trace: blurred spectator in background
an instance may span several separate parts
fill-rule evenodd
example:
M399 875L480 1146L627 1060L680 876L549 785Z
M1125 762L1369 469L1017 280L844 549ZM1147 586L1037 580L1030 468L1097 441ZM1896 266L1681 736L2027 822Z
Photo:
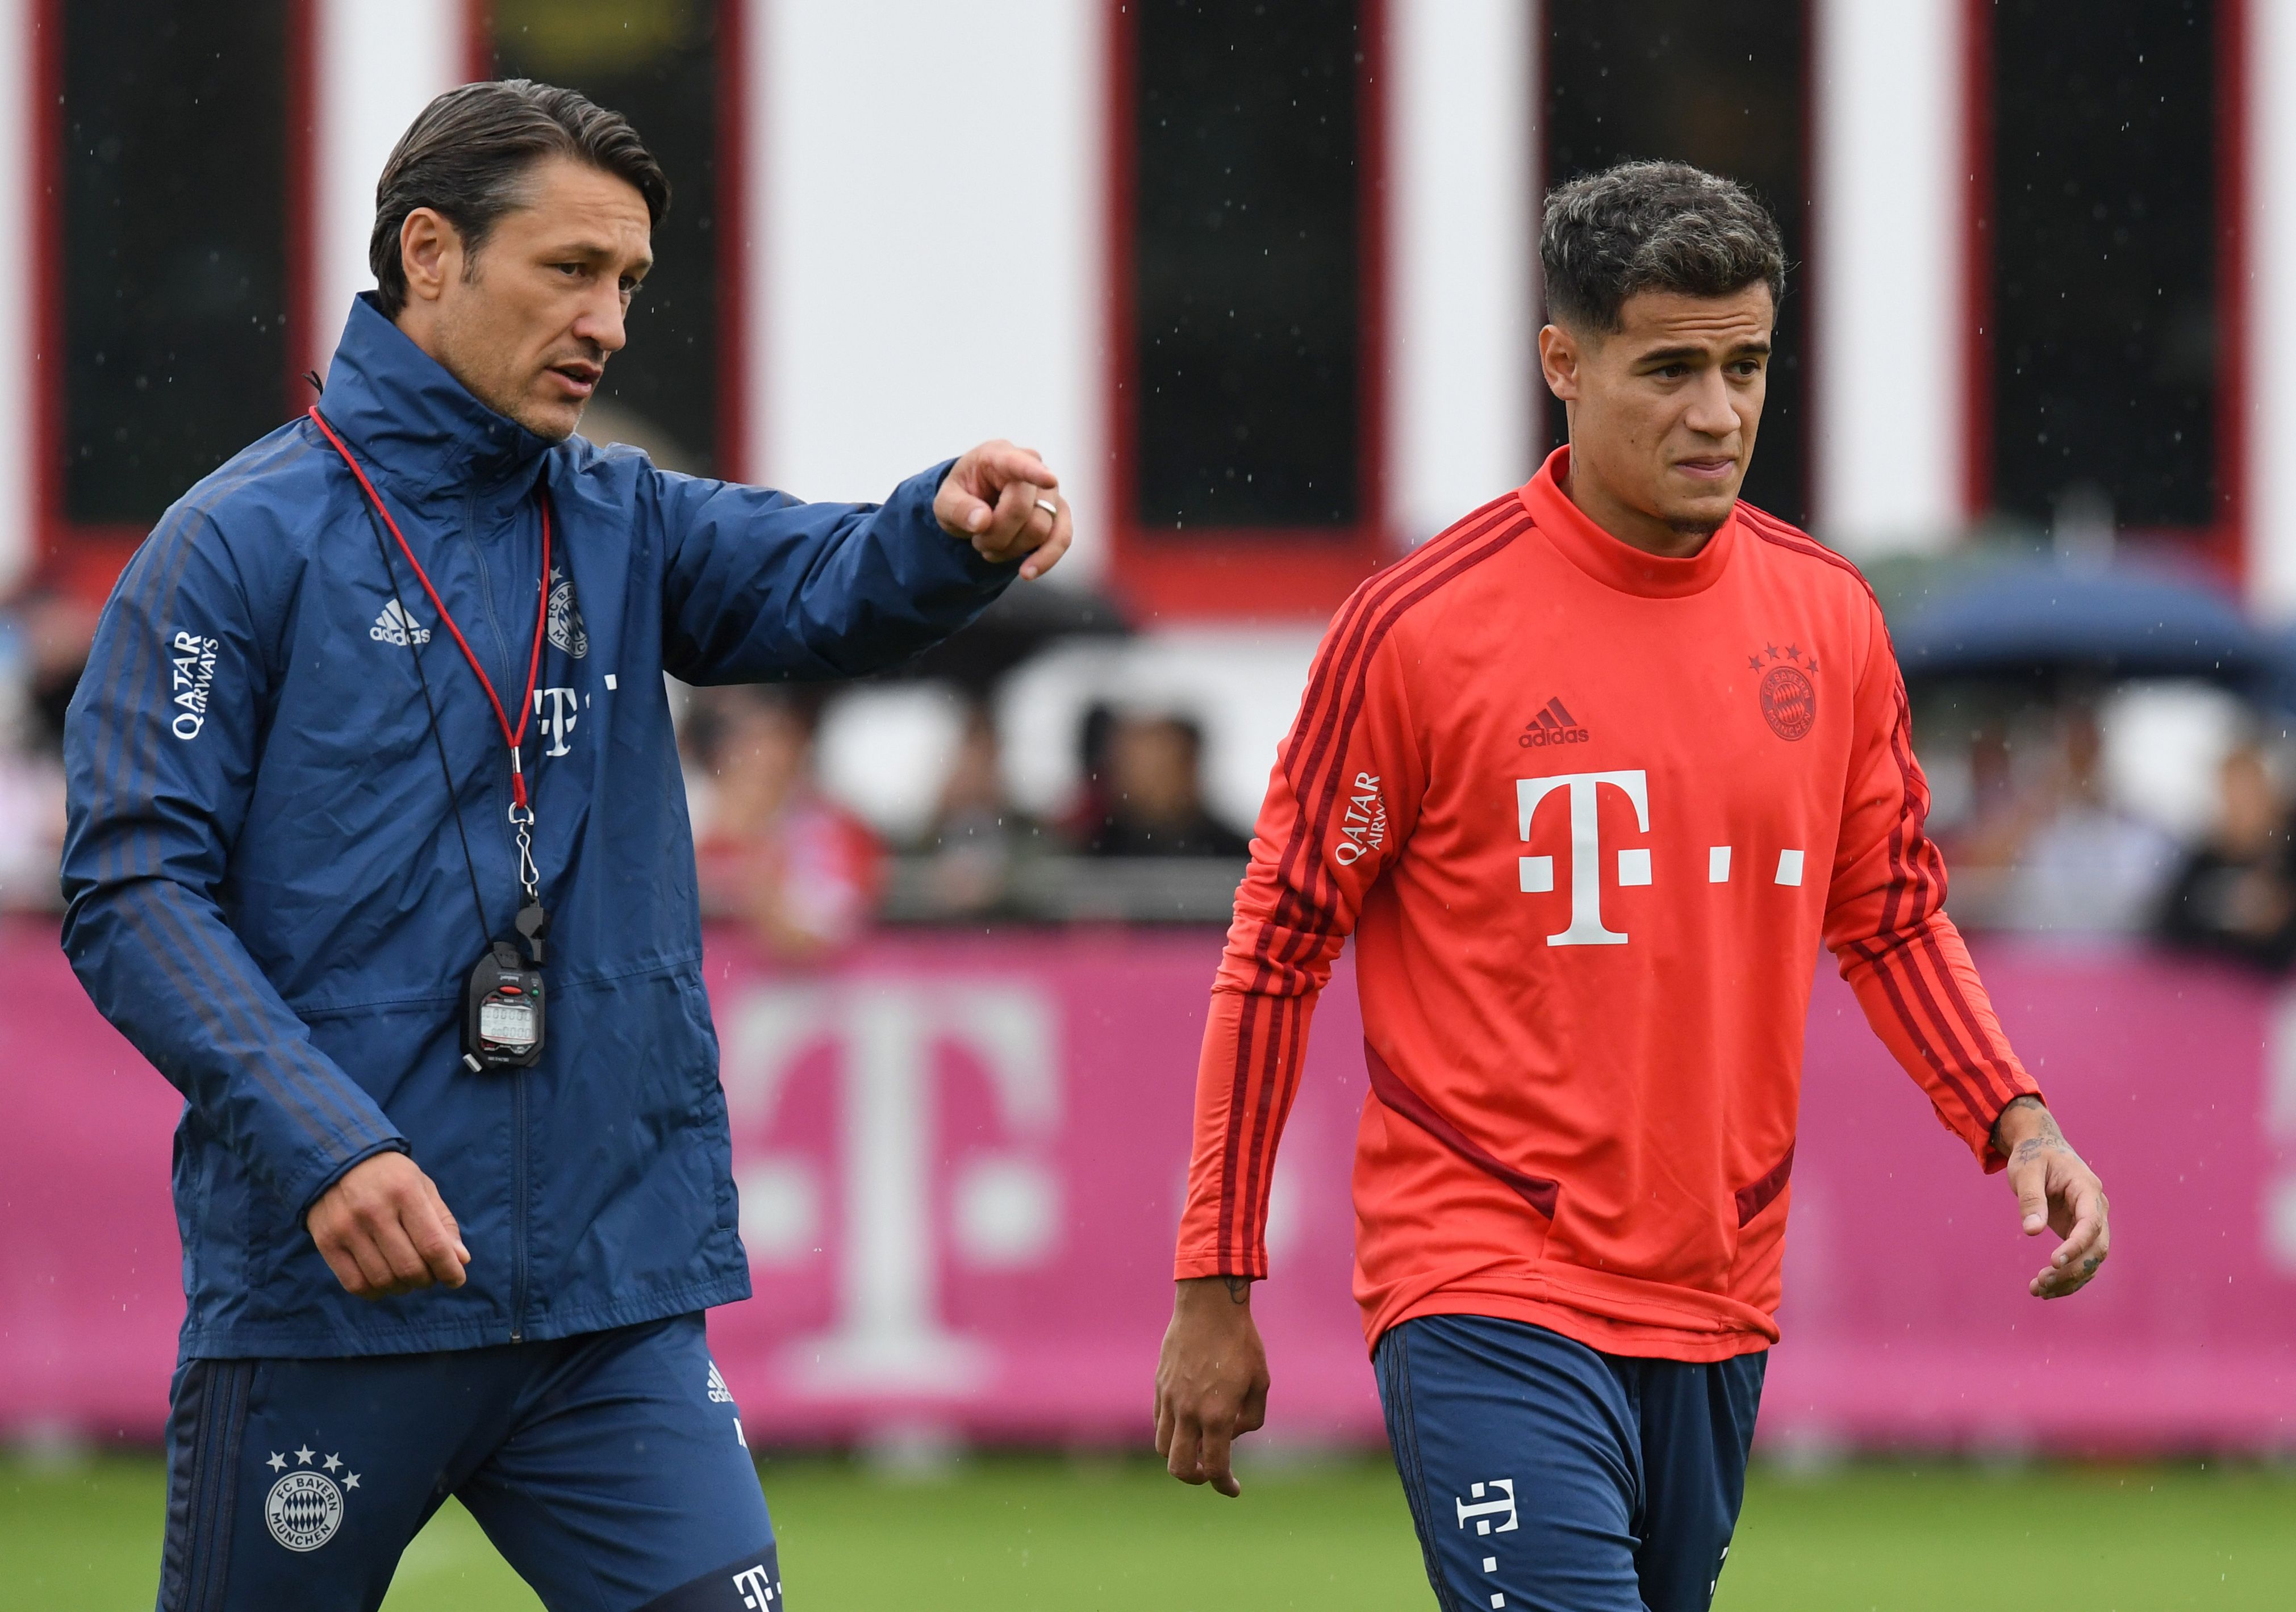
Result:
M1085 847L1092 855L1112 857L1185 856L1241 860L1249 854L1249 839L1212 816L1205 806L1201 777L1201 732L1194 722L1171 714L1119 713L1107 718L1096 766L1090 750L1095 735L1087 718L1087 797L1096 815L1086 826Z
M1077 798L1060 825L1070 845L1079 847L1087 847L1101 831L1109 816L1111 792L1107 778L1109 739L1116 720L1116 712L1105 703L1094 703L1084 712L1078 732L1079 781Z
M0 617L0 907L45 909L60 904L58 867L64 826L62 737L65 712L84 667L95 623L94 608L61 594L35 593Z
M2210 838L2187 855L2161 906L2159 932L2168 943L2234 957L2272 970L2284 970L2296 957L2296 865L2292 865L2289 811L2262 753L2251 744L2235 749L2221 765L2219 814Z
M697 809L697 862L705 910L745 922L770 952L789 961L816 959L859 937L873 912L882 876L882 848L860 820L822 796L813 776L814 709L775 687L738 686L700 693L693 741L701 757L709 790Z
M1957 826L1938 835L1956 873L1972 863L1994 870L2013 864L2026 836L2031 831L2038 797L2021 790L2015 768L2011 732L2006 723L1995 718L1971 731L1967 748L1965 799L1960 802Z
M62 593L41 592L29 596L16 613L23 640L28 689L35 724L34 742L41 753L61 757L65 714L85 667L97 622L97 607Z
M1004 789L1001 749L993 717L986 707L975 702L967 708L964 730L922 847L931 858L925 875L929 899L937 916L976 917L1010 909L1015 869L1044 849L1041 827L1011 804Z
M2170 837L2119 807L2111 798L2103 777L2102 736L2093 708L2081 702L2061 713L2056 760L2020 809L2011 815L2030 824L2015 850L1999 921L2007 929L2070 935L2128 933L2147 929L2175 868L2178 851Z

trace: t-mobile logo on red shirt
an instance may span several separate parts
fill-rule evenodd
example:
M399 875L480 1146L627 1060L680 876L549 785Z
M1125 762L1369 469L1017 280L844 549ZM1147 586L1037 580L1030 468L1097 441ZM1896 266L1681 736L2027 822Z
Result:
M1570 838L1571 922L1565 929L1546 937L1548 945L1624 945L1629 936L1605 928L1601 916L1602 854L1599 833L1598 790L1605 785L1623 792L1634 806L1639 830L1646 835L1651 829L1645 771L1638 769L1576 773L1517 780L1520 837L1528 843L1540 803L1556 790L1567 790ZM1519 857L1520 888L1525 893L1548 893L1555 888L1554 857L1542 855ZM1618 882L1622 886L1643 886L1651 883L1651 855L1648 847L1629 847L1618 851Z

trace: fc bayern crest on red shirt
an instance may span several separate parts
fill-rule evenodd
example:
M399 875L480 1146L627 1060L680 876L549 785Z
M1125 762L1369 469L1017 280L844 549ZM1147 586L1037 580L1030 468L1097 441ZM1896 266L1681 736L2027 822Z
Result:
M1816 693L1809 675L1816 670L1817 662L1815 655L1804 655L1797 644L1767 644L1761 652L1750 657L1750 666L1759 676L1758 693L1762 713L1772 731L1787 741L1798 741L1808 735L1815 724Z

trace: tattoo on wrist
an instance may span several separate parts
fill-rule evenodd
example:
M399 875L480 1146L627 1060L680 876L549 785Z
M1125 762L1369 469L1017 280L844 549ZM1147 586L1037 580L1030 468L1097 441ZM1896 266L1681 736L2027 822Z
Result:
M1229 1296L1233 1303L1240 1305L1248 1304L1252 1279L1232 1275L1224 1278Z
M2062 1148L2066 1144L2061 1131L2041 1101L2032 1094L2018 1096L2004 1107L1992 1129L1992 1140L1997 1152L2010 1153L2002 1145L2002 1129L2010 1114L2022 1109L2037 1110L2039 1116L2039 1130L2019 1143L2011 1157L2015 1161L2023 1161L2052 1148Z

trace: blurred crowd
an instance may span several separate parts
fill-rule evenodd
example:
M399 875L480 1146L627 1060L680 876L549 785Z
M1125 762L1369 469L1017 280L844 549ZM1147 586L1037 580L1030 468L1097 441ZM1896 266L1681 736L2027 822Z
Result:
M888 808L824 775L821 737L851 697L791 686L674 691L705 911L746 927L775 954L794 962L832 955L882 922L986 923L1078 919L1220 921L1248 852L1247 825L1208 798L1202 716L1167 700L1087 697L1062 725L1015 720L982 690L912 684L941 739L894 743L890 730L844 721L844 749L882 772L927 775L914 809ZM1917 698L1917 739L1934 791L1930 825L1952 870L1951 910L1965 929L2016 931L2074 945L2144 937L2278 972L2296 962L2296 749L2278 719L2202 683L2126 683L2092 688L1926 691ZM63 821L62 724L94 624L90 605L62 594L30 593L0 612L0 908L53 910ZM1016 799L1011 734L1073 746L1051 808L1030 811Z
M37 591L0 610L0 908L39 910L58 903L57 869L63 835L64 798L62 750L65 710L78 683L95 624L94 609L67 595Z
M786 685L688 691L680 726L705 912L744 922L770 950L789 961L819 957L851 942L875 921L967 921L1059 917L1037 898L1054 868L1084 883L1166 885L1180 863L1212 864L1223 898L1232 889L1248 853L1248 839L1214 814L1205 800L1202 732L1193 718L1168 710L1094 705L1079 723L1078 783L1070 809L1043 819L1017 805L1009 790L998 725L988 703L949 692L959 716L922 829L897 838L824 786L817 748L825 700L819 692ZM1202 917L1199 903L1158 907L1119 898L1116 909L1095 915L1139 919Z
M1934 789L1931 831L1945 853L1951 880L1949 908L1964 929L2019 931L2075 944L2150 935L2172 948L2215 953L2276 972L2296 960L2296 866L2290 851L2296 809L2296 752L2279 720L2206 684L2130 684L2024 700L1964 723L1956 701L1932 711L1921 749Z

